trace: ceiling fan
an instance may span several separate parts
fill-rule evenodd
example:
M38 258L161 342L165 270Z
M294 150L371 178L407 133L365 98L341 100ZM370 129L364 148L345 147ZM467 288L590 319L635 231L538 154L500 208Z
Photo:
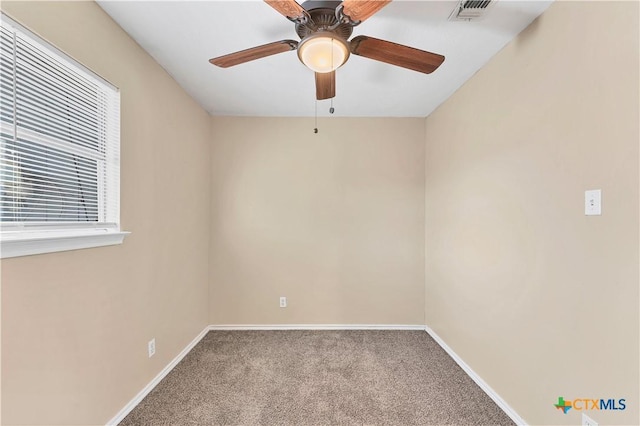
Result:
M269 5L295 24L295 29L301 41L283 40L210 59L211 64L225 68L273 55L297 49L298 56L302 63L315 72L316 98L321 100L335 97L335 70L344 64L351 54L360 56L428 74L437 69L444 62L445 56L367 36L358 36L349 41L353 28L373 15L388 4L392 0L355 0L333 1L310 0L300 5L294 0L263 0Z

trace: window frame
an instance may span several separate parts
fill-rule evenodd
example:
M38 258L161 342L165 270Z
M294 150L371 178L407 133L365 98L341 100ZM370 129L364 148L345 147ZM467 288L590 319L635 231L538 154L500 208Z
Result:
M120 229L120 170L119 165L111 171L114 175L106 174L107 167L97 171L97 184L99 188L97 194L112 203L110 207L115 207L116 210L97 219L108 220L104 222L72 222L68 223L60 222L53 223L41 222L0 222L0 259L55 252L122 244L124 237L130 233ZM24 27L2 11L0 18L2 25L43 47L72 70L75 68L90 76L100 84L115 91L119 109L120 99L120 90L110 82L86 67L55 46L48 42L44 38ZM114 192L104 190L103 184L106 179L112 180L115 176L118 182ZM117 153L118 159L121 151L120 142L120 128L117 124ZM100 210L105 209L105 205L101 205ZM14 90L13 103L16 99ZM118 122L120 117L118 110Z

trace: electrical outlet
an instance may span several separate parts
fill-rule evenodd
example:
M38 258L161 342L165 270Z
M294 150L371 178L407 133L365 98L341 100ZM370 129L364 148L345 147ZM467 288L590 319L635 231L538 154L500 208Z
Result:
M589 417L584 413L582 413L582 426L598 426L598 423Z
M279 304L280 308L286 308L287 306L287 298L285 297L280 297L280 299Z
M148 357L150 358L154 355L156 351L155 338L152 339L152 340L148 342Z

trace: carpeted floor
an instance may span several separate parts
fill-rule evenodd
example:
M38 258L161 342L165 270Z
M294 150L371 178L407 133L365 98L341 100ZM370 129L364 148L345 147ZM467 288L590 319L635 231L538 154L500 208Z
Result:
M505 425L514 423L495 404L424 331L211 331L177 366L123 421L121 425L300 425L358 424L379 425Z

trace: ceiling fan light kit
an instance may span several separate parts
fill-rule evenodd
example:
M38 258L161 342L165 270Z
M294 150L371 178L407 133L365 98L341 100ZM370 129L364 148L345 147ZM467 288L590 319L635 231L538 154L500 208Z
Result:
M349 48L347 41L337 36L330 32L318 32L305 37L298 45L298 57L303 64L315 72L324 73L334 71L345 63L350 55Z
M444 56L391 42L366 36L359 36L348 42L354 28L369 18L389 3L392 0L348 0L340 1L310 0L300 5L294 0L265 0L266 3L295 24L295 31L301 39L299 43L292 40L284 40L267 44L211 59L212 64L225 68L269 56L297 49L300 61L315 73L316 89L316 100L335 98L335 70L343 65L352 54L427 74L436 70L444 60Z

